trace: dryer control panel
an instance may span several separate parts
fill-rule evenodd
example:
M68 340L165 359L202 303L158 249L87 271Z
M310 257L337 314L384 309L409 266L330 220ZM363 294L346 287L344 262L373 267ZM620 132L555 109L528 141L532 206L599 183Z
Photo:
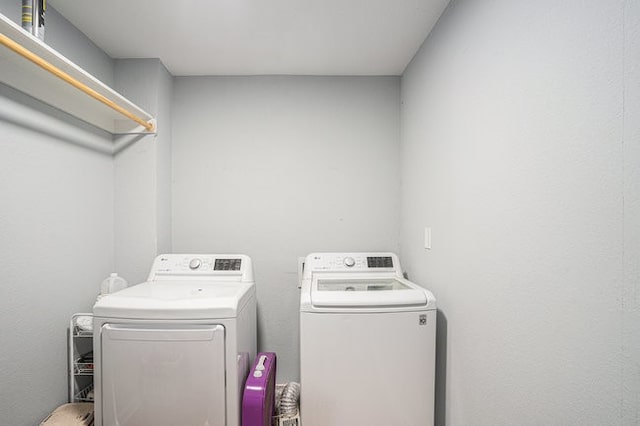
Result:
M151 281L166 278L175 279L175 277L184 276L194 277L203 276L209 279L218 276L228 279L235 276L240 281L252 281L252 272L251 261L249 257L245 255L207 254L165 254L157 257L154 262L148 280Z
M310 274L314 272L393 272L402 274L398 259L396 255L392 253L314 253L307 256L304 267L304 275Z

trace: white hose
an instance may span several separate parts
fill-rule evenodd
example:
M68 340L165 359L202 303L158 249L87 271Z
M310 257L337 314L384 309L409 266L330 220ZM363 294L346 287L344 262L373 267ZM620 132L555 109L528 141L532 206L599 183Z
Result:
M295 416L298 411L298 401L300 393L300 384L295 382L289 382L283 389L279 407L279 412L281 416Z

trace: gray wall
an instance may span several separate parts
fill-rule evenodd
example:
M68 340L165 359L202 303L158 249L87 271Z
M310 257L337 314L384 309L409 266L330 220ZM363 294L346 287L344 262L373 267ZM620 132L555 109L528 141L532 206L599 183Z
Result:
M131 135L119 136L116 141L117 153L115 157L115 254L116 270L133 285L145 281L154 257L161 252L171 252L171 121L173 79L163 65L158 59L121 59L116 61L115 71L116 89L122 93L126 93L129 99L157 118L157 135Z
M48 4L45 16L45 42L73 62L77 64L107 85L113 87L114 79L114 67L113 60L100 49L88 38ZM0 0L0 12L12 20L17 24L21 26L21 0Z
M258 299L259 349L278 351L279 380L298 379L298 321L297 258L313 251L398 250L399 184L398 154L399 122L399 78L235 77L176 78L174 95L173 154L173 246L175 252L239 252L248 254L254 261Z
M174 78L158 59L156 74L157 81L156 88L158 96L156 115L157 119L156 154L156 195L157 217L156 221L157 249L158 254L172 252L172 193L172 161L171 157L172 141L173 87Z
M624 209L622 213L624 218L623 276L621 284L622 290L622 354L623 358L622 375L622 419L629 424L640 424L640 1L624 1L624 76L623 131Z
M90 139L108 148L111 144L111 136L94 130L5 86L0 86L0 109L21 118L12 122L3 113L0 118L0 200L0 263L2 267L2 283L0 291L0 423L4 425L36 425L53 409L67 400L66 328L71 314L90 310L102 279L113 269L113 161L111 156L77 145L77 139ZM47 41L65 54L73 51L74 60L107 80L113 75L112 62L50 8L48 15ZM0 11L17 20L19 16L19 2L1 0Z
M402 77L402 164L401 255L410 277L433 290L440 306L438 341L438 424L462 425L564 424L569 425L639 424L640 349L639 316L640 142L638 2L608 1L453 1ZM432 250L423 248L424 226L432 227Z

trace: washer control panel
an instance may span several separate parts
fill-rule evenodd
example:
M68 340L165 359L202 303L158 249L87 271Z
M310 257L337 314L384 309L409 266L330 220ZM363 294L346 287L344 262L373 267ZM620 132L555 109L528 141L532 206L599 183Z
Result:
M397 261L397 257L391 253L317 253L307 256L305 263L305 270L310 271L341 271L350 272L377 271L386 272L399 270L399 265Z

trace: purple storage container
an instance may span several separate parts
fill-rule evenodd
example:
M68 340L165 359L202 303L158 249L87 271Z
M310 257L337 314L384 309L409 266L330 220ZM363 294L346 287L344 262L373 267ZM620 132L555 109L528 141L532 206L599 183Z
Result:
M247 378L244 390L242 406L242 426L271 426L275 408L276 353L267 352L260 352L257 356Z

